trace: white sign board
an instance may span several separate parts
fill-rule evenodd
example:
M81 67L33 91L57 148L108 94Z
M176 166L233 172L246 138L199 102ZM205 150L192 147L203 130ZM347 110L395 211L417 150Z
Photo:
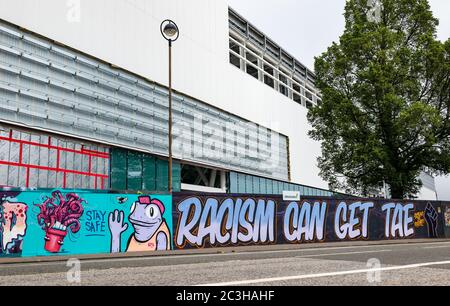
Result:
M283 191L283 201L300 201L301 199L301 193L298 191Z

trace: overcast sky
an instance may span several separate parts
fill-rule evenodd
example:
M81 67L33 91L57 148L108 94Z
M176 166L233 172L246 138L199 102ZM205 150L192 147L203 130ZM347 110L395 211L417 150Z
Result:
M285 49L312 70L314 66L314 56L318 56L330 46L333 41L337 41L344 29L344 20L343 13L346 0L229 0L230 6ZM450 36L450 0L429 0L432 9L436 18L440 20L438 31L438 38L443 41L447 40ZM450 200L450 177L445 178L437 178L436 182L441 200Z
M344 19L343 14L346 0L229 0L230 6L285 49L312 70L314 66L314 56L320 55L333 41L337 41L344 29ZM438 29L438 38L445 41L450 35L450 0L428 0L435 15L440 21L440 25Z

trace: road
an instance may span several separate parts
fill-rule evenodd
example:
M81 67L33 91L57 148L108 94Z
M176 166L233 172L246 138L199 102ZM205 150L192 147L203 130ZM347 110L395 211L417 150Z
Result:
M276 286L321 285L450 285L450 241L436 241L438 242L421 243L369 245L365 243L349 245L341 244L328 244L319 248L305 248L293 247L282 249L267 249L263 247L258 251L241 251L229 253L158 256L135 258L121 258L81 260L80 284L67 282L67 273L69 269L64 262L24 263L0 264L0 285L143 285L202 286L215 285L219 286L250 285ZM370 269L374 267L379 269L377 273Z

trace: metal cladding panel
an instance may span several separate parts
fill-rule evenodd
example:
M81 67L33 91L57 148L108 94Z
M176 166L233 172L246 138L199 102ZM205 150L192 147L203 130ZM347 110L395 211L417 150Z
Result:
M128 163L127 168L128 168L127 175L127 189L134 190L138 190L142 189L142 180L143 174L142 159L142 155L141 153L133 152L129 151L127 159Z
M156 190L161 191L168 191L168 173L169 175L168 166L168 161L164 160L156 159Z
M148 155L145 154L143 157L143 185L142 189L145 190L156 190L156 164L155 157Z
M0 22L0 120L19 124L126 148L163 156L168 156L168 92L166 88L81 54ZM174 157L185 161L198 163L210 166L284 180L288 180L287 138L276 132L257 125L186 96L175 94L173 102L174 116ZM75 176L68 178L68 184L87 186L93 182L76 182L82 178ZM59 180L57 175L46 173L38 173L48 180ZM55 159L49 152L40 152L47 155L40 158ZM84 161L79 161L79 165L85 165ZM11 181L19 177L18 173Z
M111 188L114 190L127 190L127 151L125 150L113 149L115 150L111 150Z

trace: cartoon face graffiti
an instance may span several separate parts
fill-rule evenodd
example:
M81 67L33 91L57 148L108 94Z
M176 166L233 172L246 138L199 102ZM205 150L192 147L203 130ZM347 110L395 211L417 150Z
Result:
M128 241L126 252L150 251L161 250L170 250L170 232L166 222L163 217L165 208L162 202L149 196L140 196L136 202L132 205L130 215L128 219L134 228L134 232ZM116 253L121 251L121 234L127 230L128 224L124 222L124 212L116 210L109 215L109 226L111 234L111 252Z
M22 249L22 244L27 228L26 224L27 212L27 205L23 203L10 203L8 200L0 204L0 253L7 254L17 254L21 253Z

